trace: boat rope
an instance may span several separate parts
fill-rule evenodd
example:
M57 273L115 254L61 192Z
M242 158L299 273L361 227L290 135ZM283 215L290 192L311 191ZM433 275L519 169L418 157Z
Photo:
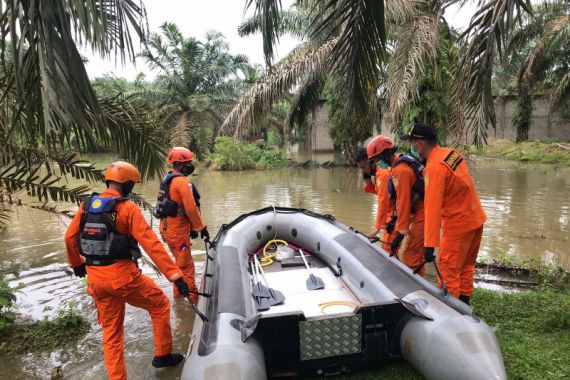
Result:
M354 309L358 306L355 302L347 300L339 300L337 301L332 301L321 303L317 306L321 306L321 313L324 314L328 314L324 311L329 307L334 306L344 306L351 307Z

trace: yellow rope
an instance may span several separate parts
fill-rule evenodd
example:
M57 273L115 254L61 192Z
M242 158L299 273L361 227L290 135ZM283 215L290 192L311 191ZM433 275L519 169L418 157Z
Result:
M332 301L321 303L317 306L321 306L321 313L324 314L328 314L326 313L325 312L326 308L333 306L345 306L352 307L354 311L354 309L358 306L353 301L341 300L337 301Z
M271 265L276 254L268 254L267 255L266 250L271 244L278 243L282 243L287 246L289 245L286 241L278 239L274 239L269 241L268 241L264 247L262 253L263 256L259 259L260 262L263 267Z

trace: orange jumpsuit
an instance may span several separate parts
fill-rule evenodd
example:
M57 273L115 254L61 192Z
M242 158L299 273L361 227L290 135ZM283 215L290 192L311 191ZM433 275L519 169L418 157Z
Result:
M405 249L400 255L401 261L410 268L414 269L420 266L424 263L424 202L420 200L415 204L415 209L413 215L411 201L412 189L417 180L414 170L405 162L401 162L392 168L392 178L396 195L396 212L398 219L396 224L395 231L407 236L407 243ZM424 276L425 272L425 266L421 266L420 275Z
M172 352L172 338L170 320L170 307L168 298L152 279L144 275L131 260L124 259L107 266L86 266L88 278L87 293L93 297L98 311L98 322L103 328L103 344L105 363L109 379L127 379L123 348L124 342L124 329L125 303L147 310L152 320L154 337L155 356L163 356ZM171 259L155 234L145 220L139 208L129 200L116 203L116 227L119 233L135 238L161 271L170 281L174 281L183 275ZM66 232L65 239L68 262L72 268L81 265L84 261L79 251L80 220L84 208L80 207ZM99 196L104 197L120 197L119 192L108 188Z
M175 258L176 263L182 272L185 281L193 292L197 292L197 287L195 281L195 268L194 261L191 255L191 242L189 237L190 231L201 231L205 226L203 222L192 193L190 181L185 177L180 176L172 178L169 195L171 200L175 202L179 205L179 212L177 216L173 217L168 217L160 221L160 232L163 239L167 244ZM191 293L190 298L195 304L198 300L198 295ZM181 297L175 285L173 292L175 297Z
M388 183L391 176L391 168L383 169L378 167L376 173L377 204L377 216L375 226L376 229L384 229L384 234L383 239L385 243L381 243L382 248L390 253L390 244L397 233L398 232L394 229L390 235L386 230L387 224L392 218L393 212L392 202L390 202L388 190Z
M450 294L457 298L461 295L470 296L473 290L473 280L476 262L486 215L482 207L472 178L466 163L461 155L453 149L436 146L429 155L425 171L425 207L426 221L424 246L429 247L439 247L438 262L440 271ZM443 230L440 244L440 228Z

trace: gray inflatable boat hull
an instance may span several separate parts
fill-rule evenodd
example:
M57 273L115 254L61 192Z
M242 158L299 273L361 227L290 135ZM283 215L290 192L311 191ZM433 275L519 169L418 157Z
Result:
M263 379L276 375L319 375L351 368L379 365L393 358L403 357L426 379L451 380L460 379L506 379L501 351L494 334L487 324L473 315L469 307L452 297L444 296L441 290L368 241L363 235L336 221L333 217L320 215L306 210L272 207L246 214L221 228L214 241L200 287L202 291L213 294L211 298L201 297L198 306L209 318L208 324L196 319L182 375L183 380L214 379ZM334 273L347 293L358 305L352 313L316 316L308 312L286 310L293 301L290 294L282 307L285 312L259 313L251 294L250 277L248 271L248 255L275 237L288 241L311 252ZM357 350L343 356L323 354L319 357L308 357L301 344L298 331L304 323L326 323L329 318L348 318L352 316L362 319ZM371 318L384 315L383 319L372 323ZM316 290L306 299L319 298ZM279 351L286 341L289 349ZM274 358L283 358L284 365Z

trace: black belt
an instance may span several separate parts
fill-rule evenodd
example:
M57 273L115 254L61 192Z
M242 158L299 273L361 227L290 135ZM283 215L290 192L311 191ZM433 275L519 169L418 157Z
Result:
M85 258L85 264L88 266L106 266L111 265L120 260L118 259L97 259L97 260L89 258Z

